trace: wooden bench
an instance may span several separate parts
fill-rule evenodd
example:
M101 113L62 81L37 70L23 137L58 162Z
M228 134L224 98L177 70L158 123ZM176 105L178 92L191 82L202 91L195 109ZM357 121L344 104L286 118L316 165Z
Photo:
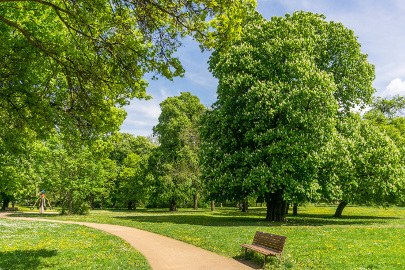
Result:
M18 207L5 207L5 211L18 211Z
M241 244L242 247L245 248L245 257L248 248L249 249L264 255L264 263L263 268L266 263L267 256L273 256L277 257L279 255L281 261L281 257L287 237L257 231L254 237L252 244Z

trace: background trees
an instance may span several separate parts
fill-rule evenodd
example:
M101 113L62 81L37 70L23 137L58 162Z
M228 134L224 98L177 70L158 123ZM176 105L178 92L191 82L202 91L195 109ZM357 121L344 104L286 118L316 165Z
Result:
M60 149L60 164L66 162L64 170L66 178L73 180L64 186L73 188L66 194L78 194L79 187L71 186L80 174L81 180L76 184L92 182L89 169L102 178L100 160L95 160L87 147L97 140L118 130L126 115L122 107L134 98L147 99L145 74L150 73L170 79L183 74L184 70L178 59L173 54L181 44L184 37L190 36L199 42L202 49L212 49L220 44L224 45L239 37L241 26L240 21L254 9L256 4L254 0L240 1L211 1L207 0L185 1L166 1L88 0L70 1L63 0L45 1L25 1L1 0L0 6L0 145L10 153L17 155L17 150L26 150L24 145L19 144L28 137L43 139L49 139L55 131L70 146L83 147L84 151L80 150L66 154ZM7 176L8 181L17 181L15 176ZM85 167L82 162L91 162Z
M118 135L117 142L114 143L114 148L110 154L110 158L115 161L117 165L118 175L114 183L114 187L111 193L111 200L114 206L126 204L128 209L135 209L138 203L147 200L149 188L152 182L151 176L151 172L149 168L149 158L156 146L148 139L142 136L134 137L133 135L124 133Z
M199 153L200 149L200 140L196 125L205 108L200 102L197 97L192 95L188 92L182 92L180 96L170 97L163 101L160 105L162 113L159 117L159 122L154 128L154 135L158 137L159 145L151 161L155 176L155 180L156 196L171 203L170 211L177 211L177 203L189 197L194 196L195 205L197 200L196 197L200 187L199 181L200 173Z
M308 197L313 189L313 182L316 177L320 151L332 137L335 132L335 123L338 116L346 113L357 104L365 104L369 101L374 90L371 85L374 75L374 68L360 51L360 46L352 32L339 23L326 22L323 16L302 12L296 12L291 16L287 14L285 18L273 17L270 21L266 21L257 13L245 23L242 39L227 50L215 50L210 60L210 68L214 76L219 79L218 98L212 109L205 114L203 119L204 127L201 134L203 139L204 168L203 176L207 179L212 198L225 199L242 199L249 195L264 196L267 203L267 220L284 220L285 215L286 201L294 197Z
M375 127L369 125L366 121L362 121L359 115L352 115L341 119L336 123L337 130L336 137L329 142L328 150L324 152L324 156L321 159L318 182L321 188L322 198L328 202L340 202L338 207L335 213L335 217L340 217L346 205L350 203L359 204L387 206L386 205L398 203L401 197L401 191L403 187L404 170L402 154L393 141L385 134Z

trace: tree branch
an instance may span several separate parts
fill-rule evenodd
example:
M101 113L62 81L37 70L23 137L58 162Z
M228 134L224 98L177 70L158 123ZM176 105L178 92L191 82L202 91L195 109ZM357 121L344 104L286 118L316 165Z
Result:
M46 54L52 57L51 54L57 54L46 50L31 37L30 33L15 23L6 19L5 18L0 16L0 21L1 21L14 28L20 31L28 41L40 50ZM3 0L0 0L1 1Z

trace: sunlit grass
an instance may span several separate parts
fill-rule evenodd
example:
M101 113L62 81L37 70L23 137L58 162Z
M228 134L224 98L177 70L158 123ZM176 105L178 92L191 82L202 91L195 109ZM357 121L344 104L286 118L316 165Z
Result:
M26 270L31 269L150 269L150 266L144 257L126 242L117 237L101 231L83 226L67 224L27 221L0 219L0 269Z
M240 258L244 255L238 244L251 242L256 230L287 236L287 242L284 253L284 260L280 265L275 258L267 264L267 268L320 269L405 269L405 208L390 208L386 209L369 207L357 207L349 206L344 210L342 218L332 218L336 206L321 205L315 206L300 207L298 217L288 216L288 222L278 223L264 221L265 213L265 208L250 208L249 213L242 213L234 208L218 208L214 213L205 208L200 210L182 209L175 214L163 209L128 211L124 210L98 211L93 211L87 216L72 216L46 215L45 218L115 224L133 227L162 234L203 248L228 257ZM248 259L255 261L260 265L263 261L263 255L248 253ZM30 216L39 216L36 214L26 214Z

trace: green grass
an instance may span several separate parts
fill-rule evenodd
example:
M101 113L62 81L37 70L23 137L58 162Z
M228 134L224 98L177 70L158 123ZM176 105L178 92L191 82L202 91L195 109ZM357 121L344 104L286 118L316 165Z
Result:
M101 231L83 226L67 224L0 219L0 269L26 270L33 269L151 269L146 259L126 242L117 237Z
M367 207L346 207L341 218L332 218L336 206L320 205L322 206L309 206L300 208L298 217L287 216L288 222L280 223L263 221L265 216L265 208L251 208L247 214L233 208L219 208L214 212L204 209L196 211L189 209L181 209L176 213L171 213L164 209L128 211L123 210L99 211L93 211L87 216L76 216L42 215L52 219L82 221L123 225L137 228L168 236L203 248L228 257L239 258L243 257L243 253L238 244L250 243L256 230L287 236L283 263L278 263L277 259L271 259L266 268L290 269L405 269L405 208L391 208L387 209ZM249 253L248 259L252 260L261 265L264 257L256 253ZM38 217L38 214L23 214L23 216Z

